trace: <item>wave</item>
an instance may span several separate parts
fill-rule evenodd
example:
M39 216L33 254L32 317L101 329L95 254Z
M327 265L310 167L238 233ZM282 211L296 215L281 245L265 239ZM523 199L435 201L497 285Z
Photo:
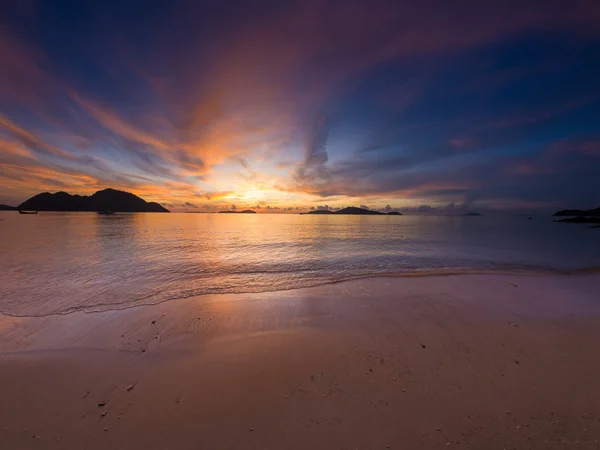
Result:
M327 279L306 279L299 285L278 286L271 288L267 286L224 289L215 288L211 289L192 289L184 294L179 294L165 292L158 295L150 294L132 299L119 302L104 302L93 305L76 305L62 310L36 314L34 313L21 314L8 311L0 311L0 315L18 318L39 318L55 316L63 316L78 313L92 314L126 310L157 305L168 302L206 296L256 294L268 292L280 292L306 289L359 280L379 278L441 277L467 275L497 275L534 276L555 275L564 276L600 274L600 266L594 266L569 269L553 268L529 265L503 265L494 267L478 268L466 267L444 268L405 268L401 271L381 272L367 272L335 277L334 275ZM285 273L289 275L293 272L277 271L265 272L250 271L246 272L230 273L232 275ZM300 274L308 270L301 270L294 273Z

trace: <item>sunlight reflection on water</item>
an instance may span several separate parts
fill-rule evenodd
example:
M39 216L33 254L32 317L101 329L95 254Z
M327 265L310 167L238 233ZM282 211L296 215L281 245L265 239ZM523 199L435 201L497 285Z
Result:
M79 310L106 310L212 293L258 292L306 287L368 275L444 270L577 269L600 265L600 249L597 230L544 220L528 221L521 218L403 216L222 215L214 214L124 214L103 217L92 213L41 213L36 216L23 216L7 211L0 222L0 311L14 315L41 315Z

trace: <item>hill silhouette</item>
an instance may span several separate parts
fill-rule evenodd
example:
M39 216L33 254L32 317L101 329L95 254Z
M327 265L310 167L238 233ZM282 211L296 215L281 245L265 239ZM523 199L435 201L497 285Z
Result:
M141 198L131 193L108 188L97 192L90 196L72 195L65 192L57 192L53 194L46 192L35 195L18 206L19 210L47 211L86 212L109 210L116 212L170 212L165 208L156 202L147 202Z
M560 216L583 217L587 216L592 217L600 217L600 207L595 209L585 210L561 210L556 212L553 216Z
M235 210L224 210L226 211L221 211L218 213L223 213L228 214L226 213L244 214L256 214L256 212L252 210L243 210L239 211Z
M12 211L17 210L17 208L12 206L1 204L0 205L0 211Z
M600 217L589 217L578 216L574 217L571 217L563 219L557 221L555 222L574 223L590 223L594 224L596 223L600 223Z
M336 213L334 214L353 215L385 215L385 213L380 212L372 210L355 207L347 207L342 209L334 212Z
M463 216L478 217L483 216L483 214L475 212L469 212L464 214L463 215Z
M306 213L309 214L323 214L346 215L403 215L398 212L393 212L387 213L355 207L347 207L337 211L325 210L317 210Z
M315 214L319 215L328 214L334 214L334 211L328 210L314 210L304 214Z

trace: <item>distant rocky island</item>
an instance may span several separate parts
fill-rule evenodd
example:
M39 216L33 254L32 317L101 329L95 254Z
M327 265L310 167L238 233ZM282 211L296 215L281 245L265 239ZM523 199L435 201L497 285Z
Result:
M600 207L595 209L585 210L578 210L574 209L562 210L558 211L553 215L558 217L562 216L573 217L600 217Z
M90 196L72 195L65 192L57 192L53 194L48 192L41 193L34 196L22 203L15 209L33 211L89 212L109 210L115 212L170 212L165 208L156 202L147 202L141 198L131 193L108 188L97 192Z
M463 214L463 216L476 217L477 217L483 216L483 214L476 212L470 212Z
M398 212L393 212L387 213L355 207L347 207L337 211L325 210L319 210L311 211L304 214L315 214L319 215L322 214L345 215L403 215Z
M7 205L1 204L0 204L0 211L14 211L18 208Z
M589 217L578 216L574 217L571 217L555 221L557 222L570 223L579 223L596 224L600 224L600 217Z
M235 213L236 214L256 214L256 212L252 210L243 210L239 211L235 210L226 210L218 212L221 214Z
M555 222L569 223L586 224L600 224L600 207L595 209L585 210L570 209L557 211L554 215L556 217L567 217L560 220L555 220ZM600 225L593 227L594 228L600 228Z

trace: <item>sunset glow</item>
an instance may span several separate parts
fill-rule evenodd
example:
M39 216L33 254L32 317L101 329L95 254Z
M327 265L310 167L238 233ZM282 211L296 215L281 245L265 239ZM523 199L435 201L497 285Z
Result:
M495 8L469 1L446 10L435 3L350 1L339 8L321 1L286 2L275 9L267 2L241 2L172 4L154 1L139 9L116 2L81 3L66 15L57 3L13 2L0 20L0 203L15 205L41 191L88 194L107 187L129 191L175 210L213 211L231 207L260 208L274 212L305 211L320 205L407 209L420 207L500 210L552 209L565 205L584 207L600 203L600 193L590 187L600 176L600 137L597 126L600 115L600 60L598 56L600 13L594 1L557 2L552 9L537 1L498 3Z

